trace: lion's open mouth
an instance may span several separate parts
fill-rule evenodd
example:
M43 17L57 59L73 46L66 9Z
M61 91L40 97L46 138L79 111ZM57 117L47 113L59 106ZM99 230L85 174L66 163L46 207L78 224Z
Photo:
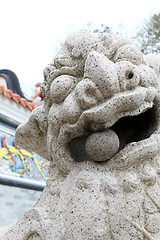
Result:
M153 106L152 108L141 114L136 116L123 117L116 122L110 129L118 136L119 140L119 146L117 150L113 155L118 152L125 148L126 145L130 143L137 142L149 138L157 129L157 123L155 107ZM86 142L88 138L88 134L87 136L78 137L73 139L69 142L69 146L71 154L74 160L79 161L89 161L93 159L87 154L86 147ZM106 131L105 129L99 132L99 136L101 135L100 134Z
M155 108L154 105L152 108L141 114L136 116L126 117L122 118L115 123L111 128L118 136L120 140L120 146L119 150L123 149L126 145L132 142L137 142L145 139L150 137L152 133L154 133L157 129L157 124Z
M131 147L133 153L134 145L135 143L140 145L143 141L150 139L149 141L153 142L151 138L158 129L158 116L156 102L156 92L154 88L146 89L140 87L138 91L136 90L131 93L129 92L125 93L121 93L110 100L101 104L101 105L83 112L76 124L67 125L62 128L59 135L60 142L64 142L64 147L72 159L77 162L87 161L104 162L114 157L118 156L126 150ZM79 135L74 135L77 131Z

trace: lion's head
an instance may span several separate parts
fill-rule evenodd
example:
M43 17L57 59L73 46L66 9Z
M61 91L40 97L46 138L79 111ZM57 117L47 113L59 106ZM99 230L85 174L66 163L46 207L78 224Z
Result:
M116 35L106 33L102 34L90 33L86 31L81 31L69 36L53 61L44 71L44 81L41 89L44 97L44 105L34 110L29 120L18 128L16 135L16 142L25 148L36 152L49 160L54 162L63 172L69 172L74 166L78 166L84 162L88 162L91 164L98 164L106 168L111 167L122 167L133 164L134 162L157 154L160 146L159 139L160 130L159 119L160 104L159 89L159 78L160 58L152 54L144 56L138 48L132 41L126 40Z

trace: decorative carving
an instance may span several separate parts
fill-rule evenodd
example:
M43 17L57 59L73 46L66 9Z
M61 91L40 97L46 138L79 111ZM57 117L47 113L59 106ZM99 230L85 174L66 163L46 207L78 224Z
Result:
M160 124L159 117L160 111L159 78L160 58L152 54L144 56L135 44L118 36L106 33L102 34L96 34L83 31L67 36L66 41L51 64L44 70L44 81L41 88L44 98L44 105L34 110L29 120L18 128L16 135L17 144L36 152L50 161L49 176L46 187L37 203L29 212L25 213L24 217L14 224L2 235L2 239L24 240L37 239L47 240L51 239L58 240L78 239L125 240L158 240L160 233L160 182L159 178Z

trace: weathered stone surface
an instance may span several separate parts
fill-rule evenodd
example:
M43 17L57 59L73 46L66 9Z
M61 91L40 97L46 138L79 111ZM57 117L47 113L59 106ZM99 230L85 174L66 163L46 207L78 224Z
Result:
M91 239L98 240L158 240L160 235L160 134L160 110L159 77L160 61L158 57L152 54L144 56L133 42L124 39L118 36L105 33L100 35L81 31L69 36L53 61L44 71L44 79L42 90L45 101L44 105L34 111L28 122L18 128L16 136L16 142L25 148L35 151L50 160L50 175L47 185L40 198L33 208L29 211L17 222L1 233L1 240L29 240L33 239L38 240L68 240L72 239L85 240ZM113 146L114 151L109 153Z

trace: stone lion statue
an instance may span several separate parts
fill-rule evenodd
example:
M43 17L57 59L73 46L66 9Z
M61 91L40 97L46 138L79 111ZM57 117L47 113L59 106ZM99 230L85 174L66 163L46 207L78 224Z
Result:
M36 204L16 223L2 230L0 239L7 240L101 240L160 240L160 126L160 103L159 84L160 58L153 54L143 55L135 43L119 36L106 33L100 34L81 31L69 35L55 58L44 70L44 80L41 89L44 99L44 104L34 110L29 120L18 128L16 134L16 144L35 152L50 160L49 177L45 188Z

